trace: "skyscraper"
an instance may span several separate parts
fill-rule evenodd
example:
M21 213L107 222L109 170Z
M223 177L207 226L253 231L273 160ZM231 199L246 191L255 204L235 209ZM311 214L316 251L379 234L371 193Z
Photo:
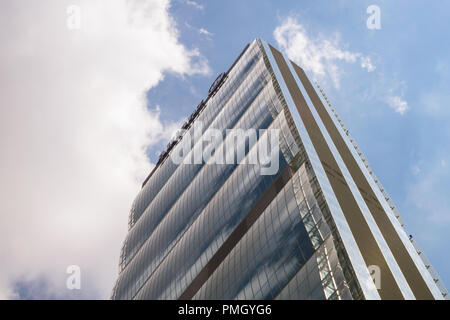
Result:
M212 85L205 100L201 102L162 154L133 203L129 219L129 231L122 248L120 262L120 273L112 294L113 299L423 299L444 299L447 291L424 255L408 237L402 227L402 221L394 205L320 88L316 91L303 70L263 40L256 39L247 46L228 71L220 75Z

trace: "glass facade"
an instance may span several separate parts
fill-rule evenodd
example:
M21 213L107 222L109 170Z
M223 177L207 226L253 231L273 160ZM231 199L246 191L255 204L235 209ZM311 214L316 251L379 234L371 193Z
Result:
M129 220L129 230L123 245L120 258L120 273L112 293L112 299L359 299L380 297L373 284L367 285L368 266L359 250L359 244L349 232L350 228L343 219L338 194L330 185L324 173L323 165L316 148L293 106L292 99L272 53L266 43L258 39L248 45L230 69L215 81L206 100L202 102L183 127L183 131L161 156L156 167L147 179L132 205ZM216 142L210 155L232 156L236 161L219 163L212 157L196 162L196 155L204 153L204 141L194 138L200 125L204 134L211 130L225 138ZM261 151L267 147L278 164L275 174L262 174L264 165L251 159L261 159ZM255 138L248 134L238 137L229 134L232 129L242 132L253 130L261 134ZM267 144L269 134L277 131L276 149L272 140ZM177 154L183 161L174 162L171 154ZM238 155L243 150L241 162Z

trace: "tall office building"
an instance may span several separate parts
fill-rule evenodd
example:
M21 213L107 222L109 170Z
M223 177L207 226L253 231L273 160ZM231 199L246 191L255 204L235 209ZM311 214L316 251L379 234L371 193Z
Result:
M120 273L112 294L112 299L443 299L447 292L428 261L403 230L401 219L389 197L320 88L316 91L303 70L267 43L257 39L248 45L228 71L220 75L212 85L206 99L200 103L176 137L162 154L133 203L129 219L129 231L122 248L120 262Z

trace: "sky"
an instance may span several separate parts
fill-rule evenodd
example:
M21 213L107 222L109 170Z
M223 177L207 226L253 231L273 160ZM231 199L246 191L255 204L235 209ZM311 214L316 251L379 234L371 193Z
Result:
M169 139L206 95L210 85L219 73L227 70L248 42L259 37L282 50L320 84L399 210L407 231L424 251L446 285L450 283L448 244L450 240L450 52L448 12L450 5L447 1L305 1L274 1L108 0L41 0L5 0L0 3L0 138L2 152L0 161L0 299L108 299L117 276L120 249L127 230L128 213L134 197ZM81 290L67 290L67 266L78 265L81 271ZM369 29L367 9L371 4L380 8L380 29Z

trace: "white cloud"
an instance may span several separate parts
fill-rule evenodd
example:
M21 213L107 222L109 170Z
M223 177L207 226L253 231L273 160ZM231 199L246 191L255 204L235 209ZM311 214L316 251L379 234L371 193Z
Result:
M202 10L204 9L204 6L195 1L187 0L186 0L186 4L192 6L197 9Z
M73 264L80 265L82 272L82 291L86 297L108 298L117 274L117 267L121 244L125 236L129 207L151 165L145 155L145 148L168 136L167 128L159 121L159 111L151 112L146 107L145 92L162 80L163 72L169 71L181 74L207 74L209 70L207 62L197 50L189 50L179 43L176 26L168 12L169 1L111 0L106 2L90 0L74 1L47 0L38 2L2 1L0 13L2 24L0 31L0 137L2 156L0 160L0 209L0 298L10 298L18 295L13 286L15 281L46 278L53 295L68 297L72 293L65 289L66 267ZM66 26L66 7L71 4L79 5L82 11L81 30L68 30Z
M369 72L371 72L375 70L376 68L373 64L370 58L371 57L361 57L360 59L361 67L365 69Z
M189 29L193 29L197 31L200 34L205 35L209 38L213 36L213 33L209 32L207 29L200 27L202 28L198 28L193 26L187 22L185 22L185 26L189 28Z
M370 58L362 55L361 53L348 51L340 48L339 34L336 34L333 39L324 39L323 37L311 38L307 33L305 28L293 17L287 17L274 31L274 37L280 49L286 53L289 58L298 64L307 71L311 72L315 78L323 78L328 75L338 89L339 85L340 71L337 62L339 61L353 63L359 60L361 67L370 72L376 69L372 63Z
M199 31L200 34L203 34L208 36L212 36L213 34L207 30L203 28L200 28Z
M395 110L395 112L396 112L402 115L409 109L408 103L401 97L399 96L390 96L387 98L387 102L389 106Z

